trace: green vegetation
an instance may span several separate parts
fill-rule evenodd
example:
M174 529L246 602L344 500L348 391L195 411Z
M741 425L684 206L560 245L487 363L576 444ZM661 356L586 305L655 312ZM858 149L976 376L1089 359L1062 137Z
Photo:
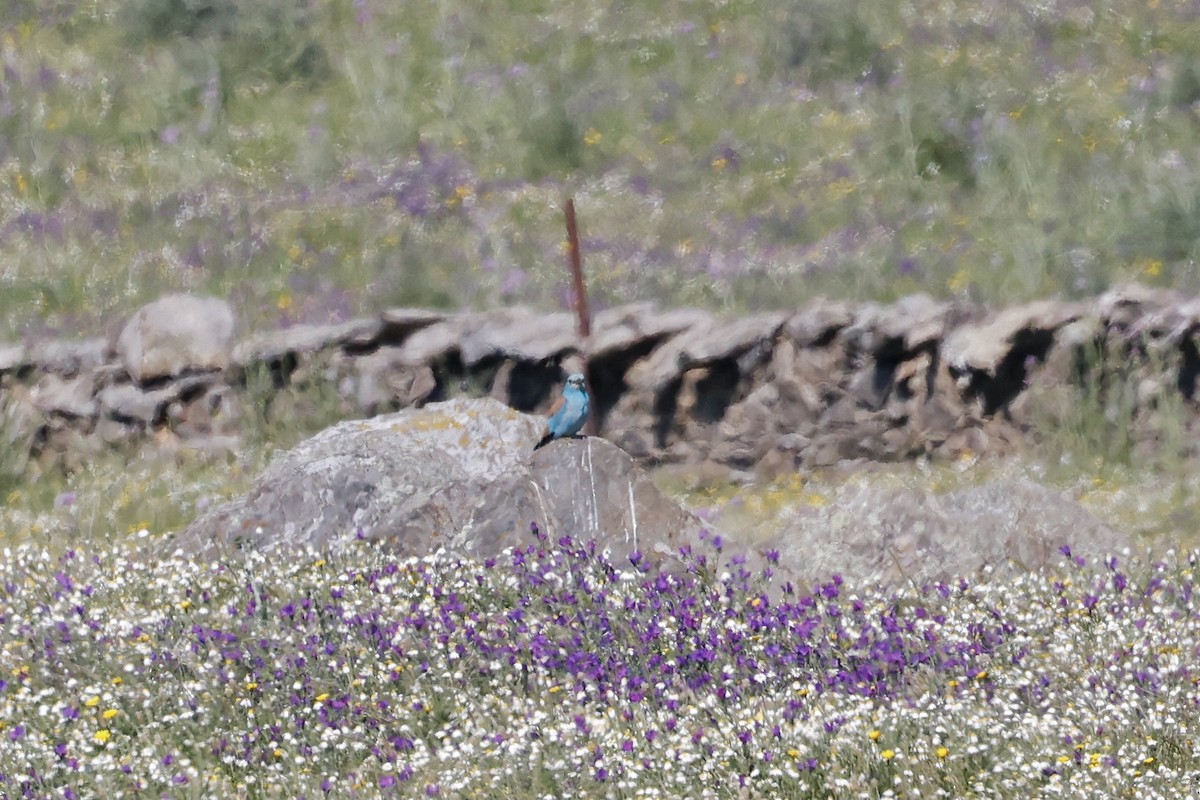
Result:
M1189 3L1120 1L1099 10L1075 4L877 3L861 0L697 4L672 0L610 6L518 0L494 7L442 5L422 11L383 1L99 0L50 4L10 3L0 13L0 58L5 66L0 122L0 337L46 329L86 330L170 289L206 291L231 298L248 322L338 318L394 304L491 307L509 302L562 305L560 204L566 193L578 196L593 293L602 305L635 298L746 308L792 305L816 294L885 299L919 290L1001 303L1051 294L1086 295L1124 278L1196 289L1200 36Z

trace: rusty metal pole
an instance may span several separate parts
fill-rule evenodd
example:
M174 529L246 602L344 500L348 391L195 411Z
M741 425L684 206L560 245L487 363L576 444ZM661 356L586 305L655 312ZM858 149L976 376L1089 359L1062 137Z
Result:
M584 428L586 435L594 435L598 434L596 397L591 385L590 372L588 365L587 347L591 331L591 322L582 263L582 257L574 201L572 197L568 197L565 202L564 212L567 231L569 267L572 276L575 312L577 320L577 332L580 342L583 365L582 369L587 385L587 390L592 399L592 408Z
M587 302L585 282L582 267L582 258L574 203L573 198L568 197L565 203L565 215L568 239L569 265L573 281L575 307L577 318L577 332L581 340L586 340L590 335L590 315Z

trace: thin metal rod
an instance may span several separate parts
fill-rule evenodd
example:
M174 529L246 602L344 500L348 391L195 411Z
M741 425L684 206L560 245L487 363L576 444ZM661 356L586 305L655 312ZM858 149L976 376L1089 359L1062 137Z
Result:
M568 197L565 203L565 213L568 241L569 265L573 281L575 308L577 319L577 331L580 338L585 341L590 335L590 315L582 266L582 258L574 203L573 198Z

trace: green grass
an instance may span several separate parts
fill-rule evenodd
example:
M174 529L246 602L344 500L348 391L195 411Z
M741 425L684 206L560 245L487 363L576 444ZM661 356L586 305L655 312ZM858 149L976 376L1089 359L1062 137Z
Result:
M999 303L1053 294L1081 295L1130 277L1195 290L1197 141L1192 105L1199 97L1197 26L1183 4L1121 1L1102 9L1012 4L738 1L711 8L666 0L600 10L587 3L512 2L490 9L444 4L425 15L379 0L362 2L101 0L41 7L16 3L0 15L0 40L7 70L0 124L0 337L42 330L84 330L172 289L212 292L232 299L246 324L348 316L396 303L488 307L520 301L551 308L563 304L561 198L577 195L593 296L602 305L634 298L742 309L794 305L816 294L887 299L920 290Z

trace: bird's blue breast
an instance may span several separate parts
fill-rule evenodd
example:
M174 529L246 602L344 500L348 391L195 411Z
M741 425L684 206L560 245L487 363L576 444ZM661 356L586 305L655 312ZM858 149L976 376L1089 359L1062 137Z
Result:
M582 428L587 417L589 406L589 399L586 392L569 387L563 394L564 405L550 418L548 423L549 433L556 438L575 436Z

